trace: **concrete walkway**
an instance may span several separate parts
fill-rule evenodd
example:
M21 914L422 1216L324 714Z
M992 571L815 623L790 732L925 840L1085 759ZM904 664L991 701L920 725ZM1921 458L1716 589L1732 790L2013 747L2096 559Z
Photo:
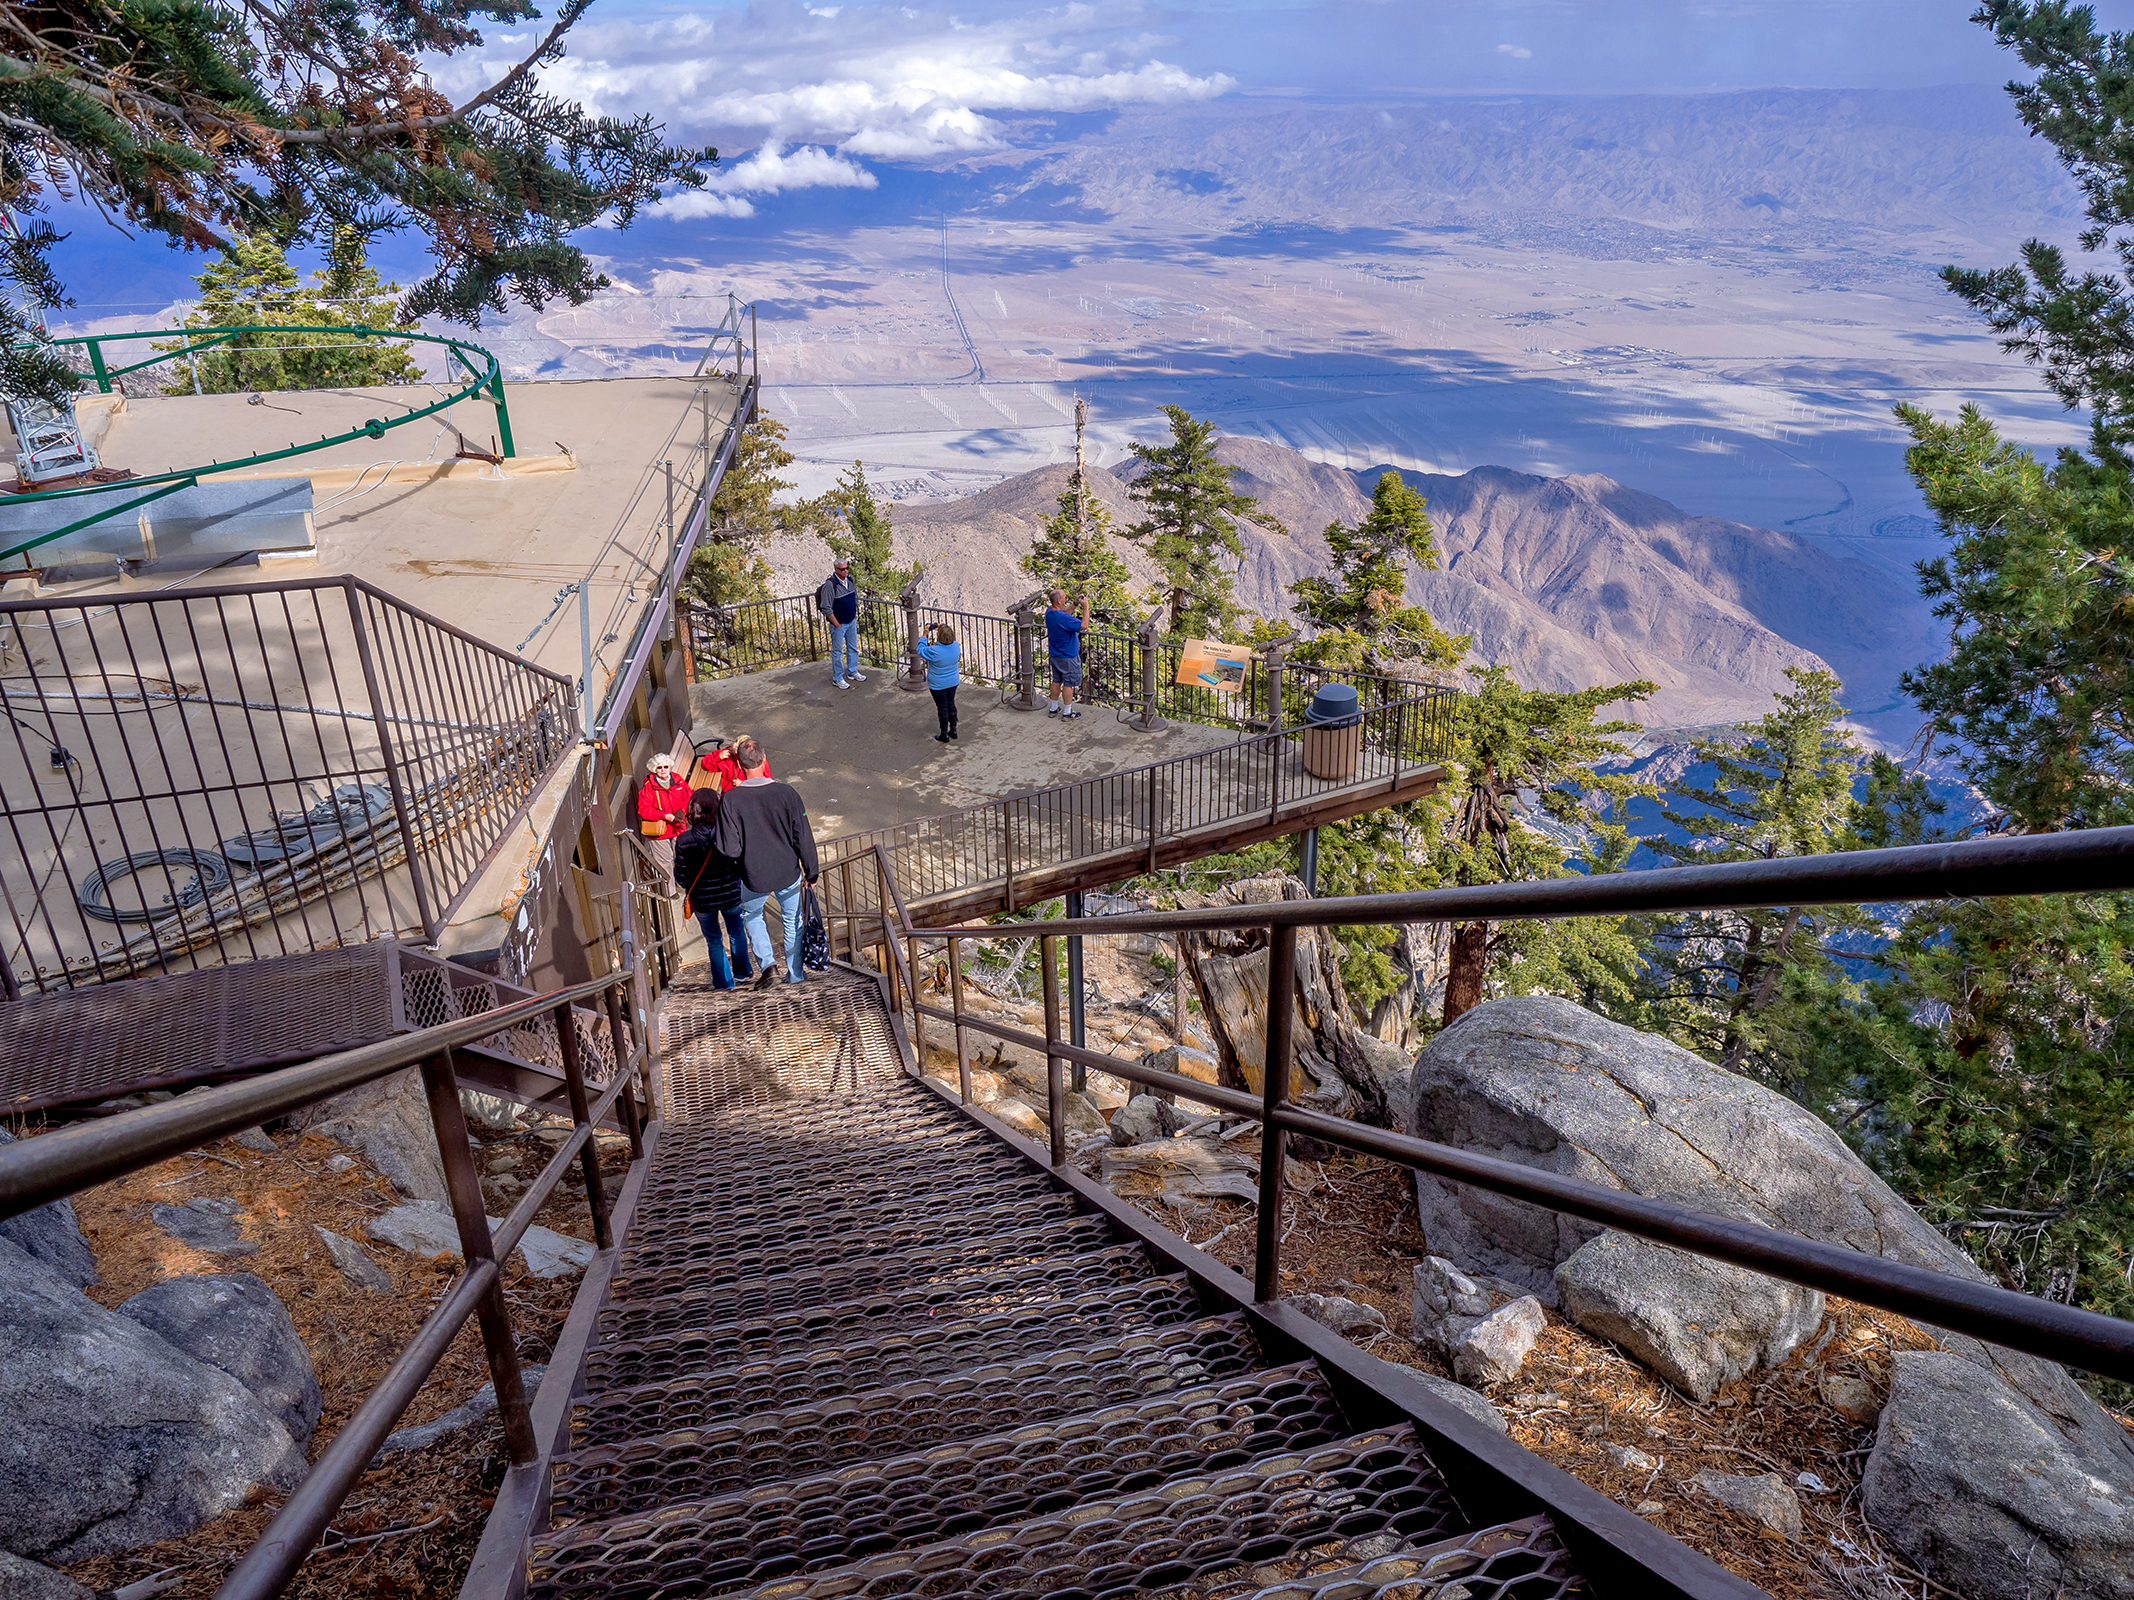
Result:
M937 724L930 695L898 689L891 673L870 668L865 682L840 692L829 683L827 664L811 663L692 686L693 736L700 746L750 733L766 747L774 774L801 790L818 840L867 831L1235 743L1238 731L1175 722L1158 734L1139 734L1109 707L1088 708L1074 721L1005 707L998 690L967 684L959 693L959 741L948 746L933 742Z

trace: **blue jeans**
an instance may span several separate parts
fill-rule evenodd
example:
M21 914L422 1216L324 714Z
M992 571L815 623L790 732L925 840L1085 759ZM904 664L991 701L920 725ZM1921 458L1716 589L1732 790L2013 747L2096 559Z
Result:
M856 616L853 621L845 623L830 622L831 660L833 683L842 682L859 668L859 626Z
M696 916L706 942L714 985L720 989L732 988L736 982L752 975L742 914L737 908L722 912L697 912ZM720 925L723 916L726 936L722 941ZM731 949L731 965L728 954L729 944Z
M801 926L803 879L797 878L789 887L767 894L744 892L740 913L751 948L760 966L768 970L773 962L774 954L765 921L766 903L775 897L782 912L788 978L795 983L803 981L801 958Z

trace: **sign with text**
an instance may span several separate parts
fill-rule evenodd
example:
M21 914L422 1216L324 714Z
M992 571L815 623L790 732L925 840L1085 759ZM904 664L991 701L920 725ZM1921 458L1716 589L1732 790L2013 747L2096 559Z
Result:
M1204 688L1227 693L1238 693L1243 687L1252 654L1250 648L1207 639L1189 639L1184 642L1175 683L1181 686Z

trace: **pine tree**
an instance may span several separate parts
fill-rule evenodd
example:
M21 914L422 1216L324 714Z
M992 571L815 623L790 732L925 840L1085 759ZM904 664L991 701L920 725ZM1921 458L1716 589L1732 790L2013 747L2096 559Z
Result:
M1828 945L1862 926L1856 909L1784 907L1657 918L1651 925L1654 1003L1671 1021L1670 1032L1734 1069L1781 1089L1815 1108L1836 1093L1815 1050L1804 1048L1788 1007L1806 998L1812 1010L1828 997L1808 992L1837 981ZM1681 837L1655 836L1643 841L1656 855L1680 865L1704 865L1820 854L1854 846L1862 823L1854 788L1870 758L1843 728L1838 679L1826 670L1789 668L1790 690L1778 696L1774 710L1743 728L1741 738L1700 739L1694 757L1716 771L1710 785L1675 788L1661 802L1658 816Z
M1591 809L1597 798L1617 807L1650 789L1619 774L1599 771L1597 765L1626 751L1615 735L1639 731L1635 722L1597 720L1606 705L1649 697L1658 685L1640 680L1567 693L1522 689L1504 668L1492 665L1477 672L1477 689L1458 702L1455 778L1440 791L1450 797L1451 815L1437 855L1438 882L1460 887L1567 876L1578 858L1587 870L1604 868L1626 850L1619 833L1607 833ZM1633 966L1635 954L1616 919L1579 919L1586 927L1477 921L1453 925L1442 1021L1448 1025L1487 997L1494 965L1501 984L1506 972L1515 974L1510 989L1549 986L1611 990ZM1562 841L1565 834L1593 837L1598 843L1575 850Z
M1232 481L1239 473L1216 459L1217 429L1213 423L1194 419L1184 408L1173 405L1162 408L1172 430L1169 444L1133 443L1131 452L1146 468L1129 493L1149 514L1126 532L1141 543L1164 574L1164 594L1172 604L1172 633L1183 636L1222 636L1235 628L1239 613L1235 598L1232 563L1242 564L1241 521L1286 534L1279 520L1260 510L1255 498L1237 492Z
M760 409L744 431L735 456L711 501L706 532L691 560L688 583L691 598L705 606L727 606L768 599L772 569L760 552L772 537L823 531L828 517L827 498L789 502L778 499L796 486L777 475L796 460L784 444L788 431L784 424Z
M1088 595L1093 617L1114 628L1130 628L1135 610L1130 588L1131 573L1109 542L1112 532L1109 512L1089 494L1084 455L1085 401L1076 398L1076 455L1073 475L1059 497L1055 514L1048 520L1019 564L1045 590L1064 590L1072 605Z
M348 228L336 233L327 266L304 287L280 245L268 234L253 234L234 240L229 251L199 274L200 301L180 326L201 331L267 324L269 332L235 334L228 342L192 355L178 355L161 392L172 395L242 393L420 383L423 377L406 341L293 331L298 328L389 327L396 323L399 286L384 282L366 262L362 235ZM155 344L158 353L183 350L185 341Z
M1345 667L1392 677L1418 671L1431 677L1459 663L1472 643L1467 637L1447 635L1423 608L1405 603L1406 565L1411 560L1427 571L1437 568L1437 552L1424 498L1395 473L1386 472L1374 487L1372 510L1355 529L1333 521L1325 531L1332 559L1329 574L1306 577L1289 586L1298 613L1313 631L1313 637L1295 650L1295 659L1312 664Z
M475 323L510 293L536 309L555 297L579 303L606 283L570 239L604 216L624 225L673 186L700 187L716 151L668 148L651 118L611 119L553 93L544 77L592 0L563 0L550 21L519 33L524 54L472 94L448 96L431 75L541 19L530 0L247 0L244 4L49 2L8 8L7 70L0 74L0 181L16 230L0 230L0 273L14 288L0 303L0 392L59 400L76 382L41 333L39 310L71 304L48 264L60 236L42 217L52 202L82 200L107 217L160 231L174 246L223 252L245 235L267 232L283 246L330 242L342 228L364 235L413 228L426 238L437 269L408 295L403 312ZM488 18L506 35L488 42L475 23Z
M866 479L863 462L856 461L823 500L831 519L820 535L834 556L846 557L851 563L851 575L861 594L888 597L899 595L922 575L923 563L900 567L893 564L893 534L890 511L876 501Z

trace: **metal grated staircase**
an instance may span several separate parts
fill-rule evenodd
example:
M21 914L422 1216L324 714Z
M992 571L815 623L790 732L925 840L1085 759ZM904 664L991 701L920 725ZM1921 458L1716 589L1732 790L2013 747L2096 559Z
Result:
M640 1187L616 1211L625 1230L591 1325L549 1475L546 1511L517 1538L510 1587L536 1600L744 1595L780 1600L889 1596L1281 1596L1283 1600L1532 1600L1588 1592L1548 1516L1477 1526L1410 1422L1358 1417L1355 1386L1050 1172L1010 1136L953 1106L906 1072L904 1050L873 978L840 968L803 988L721 995L687 979L669 994L664 1105Z

